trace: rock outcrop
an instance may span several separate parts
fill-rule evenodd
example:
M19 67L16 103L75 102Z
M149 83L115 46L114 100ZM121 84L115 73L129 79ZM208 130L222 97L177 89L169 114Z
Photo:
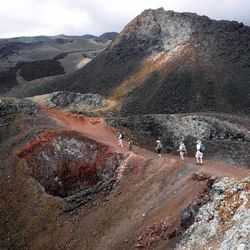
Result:
M71 92L58 92L54 94L53 94L51 98L50 99L50 107L55 108L66 108L70 110L76 111L97 109L98 108L103 108L107 106L107 102L105 98L98 94L91 94L93 93L83 94Z
M198 213L195 218L195 221L184 234L176 249L192 249L196 250L201 249L249 249L250 245L249 241L250 233L250 219L249 215L250 211L249 203L250 191L250 179L248 178L238 181L228 178L224 178L216 181L212 187L210 194L210 201L199 209Z
M27 114L35 114L38 112L38 108L36 104L34 102L24 99L6 98L1 98L0 101L0 117L5 117L12 114L22 113Z

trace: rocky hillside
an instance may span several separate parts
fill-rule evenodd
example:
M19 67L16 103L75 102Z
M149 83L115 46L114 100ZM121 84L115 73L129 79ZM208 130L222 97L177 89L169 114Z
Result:
M118 34L114 32L110 32L104 34L99 37L93 36L70 36L62 35L51 37L44 36L32 37L21 37L6 39L0 39L0 94L7 92L16 86L21 85L25 90L24 84L33 80L50 76L71 73L82 67L104 49L108 46L108 45L115 37Z
M219 134L231 141L236 136L242 142L244 130L225 121L221 127L217 127L218 116L211 124L208 118L200 120L202 116L169 116L149 117L138 117L139 123L132 118L128 118L129 127L136 126L133 130L123 127L126 139L130 136L135 139L132 153L128 151L126 140L124 149L117 146L116 135L118 128L111 128L102 117L88 117L78 114L72 114L60 110L60 106L75 104L71 102L72 93L60 93L52 96L58 109L41 107L28 100L22 100L11 98L1 98L0 107L0 198L0 249L42 249L67 249L71 250L124 249L206 249L206 245L214 249L249 249L249 180L250 170L225 163L212 160L206 155L203 166L196 165L193 155L190 151L183 162L178 156L164 152L161 158L153 151L153 147L149 150L138 146L143 144L150 135L150 126L160 121L165 121L165 127L158 125L159 131L168 130L177 121L185 121L198 128L197 134L207 136L209 133L219 140ZM185 123L180 134L175 132L175 137L186 136ZM86 95L76 95L76 99L84 99ZM66 96L67 103L59 101ZM89 103L90 94L85 102ZM93 101L98 97L93 95Z
M123 118L106 118L107 123L114 127L118 127L123 130L128 129L132 130L138 136L143 138L141 146L148 148L154 148L155 144L155 140L159 138L162 142L164 146L164 151L175 154L181 140L185 143L189 155L195 155L196 149L196 143L197 139L200 139L206 147L206 157L211 159L241 166L250 167L250 160L247 153L250 146L249 128L250 126L249 119L231 115L210 113L198 113L196 114L185 114L157 115L130 116Z
M249 104L250 54L250 28L241 23L226 21L217 21L191 13L177 13L160 9L153 10L148 9L129 23L108 48L93 60L87 66L73 74L38 86L32 86L27 92L18 95L35 95L60 90L69 90L83 93L96 92L112 99L116 102L116 108L123 114L195 112L200 111L211 111L241 113L249 113L250 102Z

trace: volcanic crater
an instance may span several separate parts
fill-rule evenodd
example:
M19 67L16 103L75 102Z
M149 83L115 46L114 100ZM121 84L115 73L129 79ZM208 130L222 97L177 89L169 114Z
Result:
M24 145L18 152L18 156L26 160L32 177L42 185L47 193L56 196L65 197L86 189L93 187L98 184L108 181L115 177L115 173L123 159L123 154L112 151L109 146L95 141L75 131L63 130L48 130L42 132L37 135L37 139Z

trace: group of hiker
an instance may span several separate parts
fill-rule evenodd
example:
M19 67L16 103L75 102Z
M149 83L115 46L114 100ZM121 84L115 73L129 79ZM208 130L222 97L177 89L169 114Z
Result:
M119 131L118 130L116 137L117 135L118 145L119 146L123 147L123 140L124 136L123 133L122 133ZM131 151L132 151L133 142L131 138L128 138L127 142L128 144L128 150Z
M201 142L200 140L197 140L196 145L196 155L195 153L196 163L198 165L202 165L203 163L203 155L205 151L205 147ZM179 148L178 148L177 152L179 152L182 161L183 160L184 162L184 155L188 153L187 152L185 144L181 141L179 144ZM158 139L157 141L156 139L156 145L155 149L160 157L161 157L161 153L164 147L163 146L162 142ZM123 142L124 136L122 132L118 131L116 135L117 136L118 144L121 147L123 147ZM127 142L129 151L132 151L133 142L131 138L128 138Z
M205 147L201 142L199 139L196 143L196 155L195 153L196 162L198 165L202 165L203 163L203 155L205 151ZM180 142L179 147L180 148L176 151L180 153L180 156L183 161L184 159L184 154L187 154L187 151L185 146L183 142Z

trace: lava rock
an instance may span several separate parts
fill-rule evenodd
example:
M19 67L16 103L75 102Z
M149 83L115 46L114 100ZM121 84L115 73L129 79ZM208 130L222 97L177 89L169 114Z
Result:
M38 108L36 104L33 102L29 100L25 99L4 98L0 98L0 117L3 117L9 115L23 112L23 113L31 115L31 114L35 114L38 112Z
M175 249L204 249L207 245L212 244L217 249L233 249L237 246L239 246L243 249L247 249L250 247L249 238L250 226L249 215L250 211L248 206L249 198L244 195L245 192L249 192L248 187L250 181L249 177L243 180L236 180L228 178L223 178L216 181L212 187L209 201L199 208L196 215L192 212L189 206L183 214L183 220L182 224L184 227L189 226L187 230L183 235L181 240ZM241 195L245 197L244 201L240 199ZM242 191L233 191L235 188ZM215 243L214 239L217 239L216 246ZM221 238L216 238L219 234Z
M51 104L50 106L54 108L56 107L63 108L68 108L76 110L77 108L78 110L85 109L87 110L92 109L101 108L106 107L107 103L106 99L101 96L102 95L89 93L87 94L83 94L71 92L57 92L51 97L50 102L51 100Z
M130 129L142 137L141 141L145 141L144 148L153 149L156 139L160 138L165 147L169 151L176 152L180 141L184 141L189 155L195 155L196 149L196 143L197 139L200 139L206 147L205 157L220 161L222 160L231 164L236 164L241 166L250 167L250 159L246 153L250 146L249 119L231 115L214 114L208 114L161 114L139 115L135 115L124 118L120 118L110 117L106 118L106 122L113 127L124 127Z

